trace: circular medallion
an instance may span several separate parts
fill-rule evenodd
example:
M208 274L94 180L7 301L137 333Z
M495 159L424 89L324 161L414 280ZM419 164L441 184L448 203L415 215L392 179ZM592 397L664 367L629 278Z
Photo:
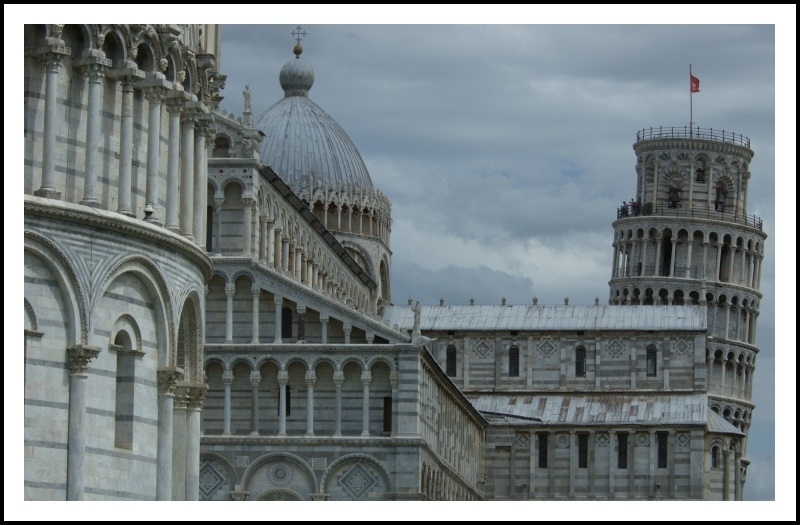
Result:
M268 470L267 475L268 480L275 486L285 486L290 484L294 476L294 472L292 466L285 462L278 462L271 465Z

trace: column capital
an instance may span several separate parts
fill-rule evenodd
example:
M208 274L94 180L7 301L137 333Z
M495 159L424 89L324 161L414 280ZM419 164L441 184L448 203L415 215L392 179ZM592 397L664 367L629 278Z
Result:
M265 223L267 223L269 217L267 213L261 213L260 215L259 213L259 218L260 222Z
M370 384L372 379L371 374L369 371L364 371L361 376L361 380L363 384L368 385Z
M307 384L311 384L313 385L316 381L316 376L315 372L311 371L305 373L305 379Z
M182 381L178 381L177 387L174 393L174 400L173 404L174 408L180 408L184 409L187 408L189 387L188 384Z
M260 383L261 379L261 375L259 371L252 371L250 375L250 381L252 386L258 386Z
M203 404L208 388L207 384L197 384L188 387L187 398L188 396L188 408L191 410L200 410Z
M253 285L251 288L251 293L252 293L254 297L258 297L260 295L261 291L261 286L259 285Z
M215 210L220 210L224 204L225 202L225 198L223 197L214 197L213 201L214 203Z
M178 382L183 379L183 371L181 368L173 367L157 367L157 376L158 390L160 395L174 396Z
M287 242L287 238L291 249L296 249L297 241L293 238L284 237L284 241Z
M247 498L251 492L242 490L235 490L229 492L230 497L232 501L247 501Z
M105 58L105 54L100 51L92 50L92 54L82 60L80 65L83 71L86 75L90 83L99 83L110 69L112 65L112 60Z
M328 324L330 318L329 315L323 314L321 314L320 317L320 322Z
M345 332L349 332L351 331L353 327L351 326L353 325L348 322L344 322L343 325L343 329Z
M171 90L171 84L164 79L154 78L146 78L137 82L135 87L141 89L145 97L150 103L157 102L165 101L167 93Z
M245 197L244 195L241 199L246 209L251 208L256 201L253 197L249 196Z
M123 67L109 70L106 75L110 79L119 81L123 83L123 89L132 90L136 82L143 80L146 76L145 72L137 68L135 62L129 61Z
M80 344L77 344L69 348L67 348L68 360L70 371L70 375L86 375L87 373L89 362L98 356L100 351L98 347Z
M233 373L231 370L227 370L222 373L222 379L223 383L230 385L233 382L234 378Z
M302 304L297 304L296 308L296 312L299 314L305 314L306 312L306 305Z
M344 375L342 371L335 371L333 375L333 379L334 383L338 386L342 386L342 385L344 381Z
M274 296L274 304L277 306L281 306L283 303L283 298L279 296Z
M235 295L235 290L236 292L235 285L232 283L227 283L225 287L225 292L227 296L231 296Z

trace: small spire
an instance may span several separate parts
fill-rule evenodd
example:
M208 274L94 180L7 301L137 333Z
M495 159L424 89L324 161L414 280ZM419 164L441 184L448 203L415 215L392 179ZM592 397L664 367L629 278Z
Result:
M564 299L564 304L567 305L569 304L569 299L570 298L566 297Z
M443 297L440 297L440 302L439 300L440 306L444 306L445 302L445 301Z
M302 30L302 27L298 25L295 30L291 33L296 39L297 43L294 48L293 52L298 59L301 53L302 54L303 49L300 43L303 36L306 36L306 32Z
M501 302L502 306L506 306L506 297L502 297Z
M537 297L533 297L532 300L533 305L538 305L538 299Z
M474 297L470 299L470 305L474 305L475 304L475 300Z

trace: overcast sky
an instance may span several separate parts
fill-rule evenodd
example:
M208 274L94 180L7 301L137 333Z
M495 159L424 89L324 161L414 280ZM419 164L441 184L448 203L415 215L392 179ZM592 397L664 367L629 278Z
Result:
M795 289L795 7L740 6L735 10L679 6L527 7L497 5L482 9L394 6L269 6L220 9L215 16L226 22L263 21L273 25L223 25L220 67L228 77L221 108L241 113L243 86L251 86L255 118L284 95L277 80L281 66L293 57L291 32L299 22L305 31L303 56L315 69L315 82L308 95L339 122L359 149L376 186L392 200L392 300L401 305L410 297L425 303L467 304L473 296L478 304L529 303L535 295L541 304L559 304L568 296L572 304L593 304L595 296L607 303L612 259L612 224L617 206L635 195L635 131L652 126L683 126L689 123L688 64L701 82L701 92L694 96L694 125L745 134L755 152L747 212L763 217L767 236L758 337L759 354L748 456L751 461L744 497L751 500L775 500L775 264L778 259L782 288ZM783 374L780 428L791 437L780 450L778 501L795 497L795 382ZM780 310L789 333L781 370L795 370L794 309L793 296ZM780 225L775 221L776 125L776 73L778 77L778 164L787 177L779 181ZM627 25L434 25L442 23L592 23L612 21ZM172 22L209 22L194 12L167 9ZM18 91L9 96L9 76L18 79L20 69L6 70L6 106L21 108ZM63 6L64 23L84 21L73 8ZM404 25L315 25L315 23L399 22ZM765 25L674 25L678 21ZM776 257L776 225L787 242ZM10 46L6 31L6 59L20 54L19 46ZM19 122L5 136L21 136ZM671 25L632 25L652 21Z
M574 304L593 304L595 296L607 303L612 260L612 223L619 203L635 196L635 158L632 148L638 130L649 126L687 126L690 120L689 63L702 88L693 98L694 125L745 134L755 152L747 212L763 217L767 235L758 341L761 350L756 380L754 422L750 432L747 499L774 499L774 411L775 29L772 25L304 25L303 56L315 69L315 82L308 95L341 125L359 149L375 185L392 200L392 301L402 305L409 297L427 304L467 304L473 296L478 304L529 303L535 295L542 304L562 304L565 296ZM281 68L292 56L294 23L281 25L225 25L222 29L221 69L228 76L222 108L241 114L244 85L252 90L254 120L284 95L277 78Z

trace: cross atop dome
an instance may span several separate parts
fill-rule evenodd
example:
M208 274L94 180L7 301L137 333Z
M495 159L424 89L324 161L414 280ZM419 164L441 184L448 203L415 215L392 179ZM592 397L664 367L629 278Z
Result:
M293 50L293 51L297 59L302 52L302 47L300 44L303 36L306 36L306 31L303 31L301 26L298 25L295 29L291 34L296 38L297 43Z

